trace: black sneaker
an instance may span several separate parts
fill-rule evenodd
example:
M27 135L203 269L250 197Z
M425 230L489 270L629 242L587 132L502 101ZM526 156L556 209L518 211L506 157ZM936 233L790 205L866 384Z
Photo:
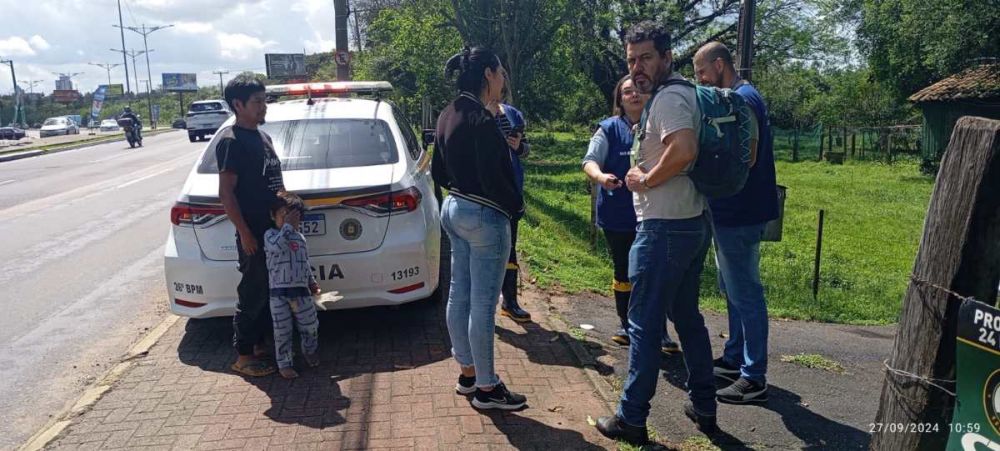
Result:
M626 347L630 345L630 339L625 329L624 328L619 330L611 337L611 341L621 346L626 346Z
M696 424L698 430L706 434L711 434L718 431L716 416L714 415L704 415L697 412L691 403L684 403L684 413L690 420Z
M767 388L766 384L761 384L741 377L735 382L729 386L716 392L717 398L719 402L734 404L763 403L767 401Z
M670 336L664 335L661 345L661 352L668 355L681 352L681 349L678 343L674 341Z
M607 416L599 418L596 423L596 427L601 434L613 440L620 440L634 445L641 446L648 444L649 441L647 428L634 426L627 424L616 416Z
M741 377L740 367L728 363L723 357L713 360L713 374L718 377L734 382Z
M460 375L456 386L456 390L459 394L466 395L473 394L476 390L475 383L476 379L475 376L467 377L463 375Z
M526 397L509 391L502 382L493 387L492 391L484 391L477 388L471 404L478 409L490 409L513 410L519 409L526 404Z

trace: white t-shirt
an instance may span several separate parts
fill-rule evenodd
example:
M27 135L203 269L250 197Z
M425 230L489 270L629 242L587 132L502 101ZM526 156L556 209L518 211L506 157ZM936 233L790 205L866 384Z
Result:
M671 134L684 129L692 129L696 138L700 128L701 114L697 104L695 89L687 85L671 85L660 90L651 103L645 128L645 137L640 143L637 159L638 165L648 171L657 164L666 148L662 141ZM693 161L689 166L673 177L647 191L634 193L633 197L636 214L639 221L647 219L686 219L700 216L707 207L706 199L696 188L687 174L693 165ZM678 74L674 73L669 79L685 79Z

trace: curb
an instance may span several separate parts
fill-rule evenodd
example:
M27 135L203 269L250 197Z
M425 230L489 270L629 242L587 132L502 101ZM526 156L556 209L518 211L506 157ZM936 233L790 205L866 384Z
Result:
M69 407L58 414L30 438L17 450L22 451L36 451L41 450L60 435L71 424L73 419L89 410L134 364L134 360L146 356L150 348L156 344L159 340L181 317L168 313L166 318L156 326L138 342L129 349L119 362L100 379L85 390L83 394Z
M47 150L26 150L22 152L14 151L4 154L0 154L0 162L5 162L18 160L42 155L53 154L65 151L74 150L98 145L116 141L120 138L117 137L106 139L97 139L77 144L70 143L65 146ZM178 129L171 129L162 131L151 131L150 133L144 134L143 138L154 136L171 132Z

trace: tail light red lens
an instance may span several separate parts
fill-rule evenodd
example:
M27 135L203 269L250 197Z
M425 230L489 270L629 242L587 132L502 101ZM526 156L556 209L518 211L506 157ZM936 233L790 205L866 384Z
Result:
M171 222L175 225L203 225L219 219L225 215L225 209L221 206L209 206L195 205L179 202L171 208L171 214L170 212Z
M349 199L342 202L343 205L360 208L362 208L379 216L412 212L418 208L422 199L420 191L413 186L404 190L397 191L359 198Z

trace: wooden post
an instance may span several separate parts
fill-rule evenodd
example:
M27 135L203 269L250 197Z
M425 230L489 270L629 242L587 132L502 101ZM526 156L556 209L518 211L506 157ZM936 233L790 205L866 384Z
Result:
M592 249L596 249L598 234L597 229L597 214L598 184L594 183L589 183L590 191L590 208L591 212L590 225L590 240Z
M792 162L798 162L799 144L799 129L797 126L794 130L794 141L792 151Z
M954 391L955 384L941 381L952 381L956 378L955 364L957 319L960 303L944 291L916 281L921 280L988 303L995 303L1000 269L1000 131L1000 121L974 117L962 117L957 123L939 171L923 229L923 234L913 271L913 277L906 292L889 367L925 378L937 379L935 383ZM931 424L940 426L929 433L899 433L886 428L873 434L871 450L943 450L947 442L955 400L951 395L916 378L887 370L875 424Z
M812 287L814 300L817 300L818 296L820 271L822 242L824 221L824 216L825 210L819 210L817 236L815 257L814 264L814 270Z
M831 127L828 127L828 132L827 139L828 141L827 152L833 152L833 141L834 129L831 125Z

